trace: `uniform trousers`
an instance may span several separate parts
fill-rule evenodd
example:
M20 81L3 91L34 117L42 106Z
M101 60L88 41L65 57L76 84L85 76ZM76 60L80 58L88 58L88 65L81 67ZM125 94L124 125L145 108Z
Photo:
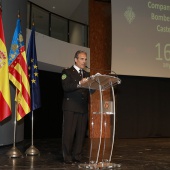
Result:
M81 154L84 140L86 131L88 114L86 113L80 113L69 111L65 111L64 109L63 114L63 127L62 142L63 156L65 161L70 161L73 159L80 160L81 158Z

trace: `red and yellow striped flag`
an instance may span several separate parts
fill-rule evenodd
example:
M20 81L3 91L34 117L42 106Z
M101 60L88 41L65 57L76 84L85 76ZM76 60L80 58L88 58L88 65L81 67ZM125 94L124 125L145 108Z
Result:
M8 67L8 59L6 47L5 42L4 32L3 28L2 17L2 11L0 7L0 121L4 120L6 118L11 115L11 107L10 90L9 82Z
M15 86L16 88L16 95L15 99L17 106L16 104L17 116L17 120L19 120L21 119L27 114L31 111L30 108L30 87L28 73L28 68L27 64L26 55L23 38L21 29L20 18L18 18L12 42L8 60L9 70L9 78Z

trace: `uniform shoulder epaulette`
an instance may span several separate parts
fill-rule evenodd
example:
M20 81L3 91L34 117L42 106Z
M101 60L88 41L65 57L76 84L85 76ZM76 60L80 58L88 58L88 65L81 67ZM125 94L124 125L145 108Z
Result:
M66 67L63 69L69 69L71 67Z

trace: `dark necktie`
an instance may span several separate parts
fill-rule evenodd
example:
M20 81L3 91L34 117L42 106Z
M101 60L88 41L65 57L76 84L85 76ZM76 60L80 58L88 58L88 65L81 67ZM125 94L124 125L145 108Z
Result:
M82 79L83 77L83 72L81 68L79 71L79 73L81 77Z

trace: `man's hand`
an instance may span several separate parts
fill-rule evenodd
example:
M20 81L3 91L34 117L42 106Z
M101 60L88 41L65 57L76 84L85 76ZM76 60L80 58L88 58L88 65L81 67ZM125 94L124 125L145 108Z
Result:
M88 78L83 78L80 82L80 84L83 84L87 82L88 80Z

